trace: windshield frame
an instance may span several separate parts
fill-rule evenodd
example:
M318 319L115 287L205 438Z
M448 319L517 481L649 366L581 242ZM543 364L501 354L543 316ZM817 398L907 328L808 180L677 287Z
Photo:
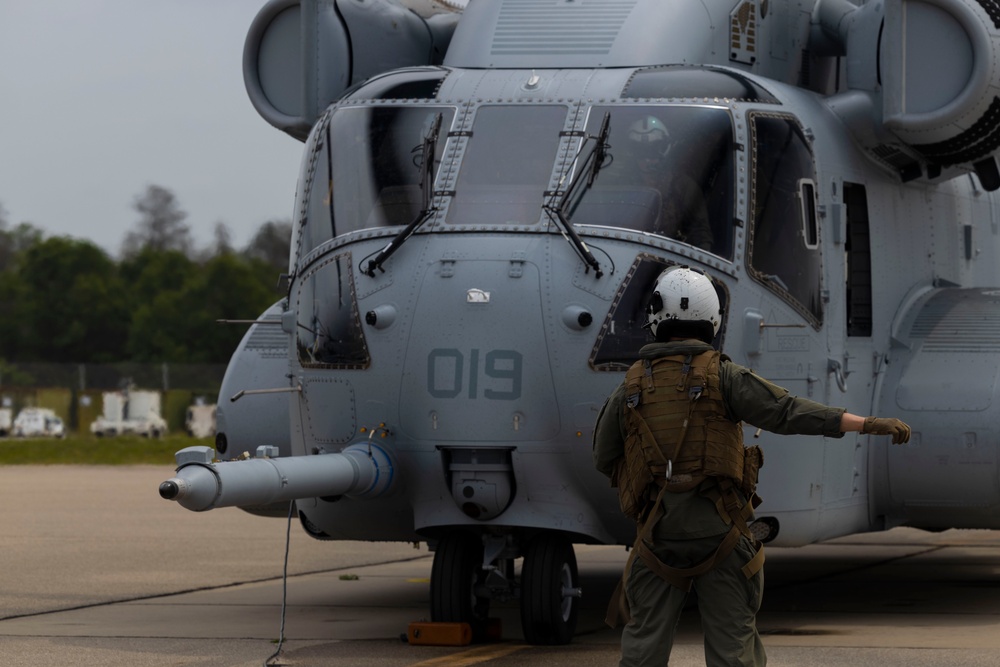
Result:
M554 203L569 185L587 153L586 137L605 109L614 116L624 111L634 114L641 110L706 109L725 115L728 131L725 135L725 143L733 149L728 160L729 179L723 225L730 251L718 254L660 235L608 221L599 224L571 215L569 221L581 237L607 235L610 230L632 234L641 243L705 262L721 270L732 272L738 253L742 253L741 202L746 200L743 184L736 179L740 169L745 168L746 153L736 106L725 101L689 101L610 98L599 102L576 99L552 100L344 100L331 106L314 128L302 163L290 268L300 271L330 249L343 243L360 232L365 236L392 237L413 219L400 217L397 225L371 227L356 225L346 229L339 227L318 242L309 238L310 201L321 194L318 190L327 182L325 169L327 137L331 135L331 119L342 113L357 113L366 109L417 110L431 116L442 112L443 121L437 146L432 205L433 214L423 222L416 234L486 230L549 233L559 228L545 212L544 206ZM529 223L501 225L471 220L458 224L449 221L460 170L466 158L470 143L476 141L472 129L481 110L498 106L557 107L565 111L564 124L552 123L552 146L556 147L556 157L539 180L547 182L543 200ZM412 177L415 193L412 208L416 211L420 206L417 183L419 170L414 166ZM344 164L356 169L356 161L346 157ZM334 129L331 143L335 152L338 135ZM602 168L595 177L598 184L605 175Z

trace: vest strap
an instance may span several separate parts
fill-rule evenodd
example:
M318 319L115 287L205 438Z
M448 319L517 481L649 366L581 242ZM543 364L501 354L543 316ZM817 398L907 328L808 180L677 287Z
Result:
M689 592L695 579L715 568L730 555L739 541L741 534L737 527L733 525L713 554L694 566L687 568L676 568L663 563L656 555L645 541L637 542L635 549L645 565L653 572L672 585L685 592Z
M690 373L693 355L689 353L685 357L682 368L682 372L680 377L676 386L677 391L683 391L686 387L688 383L688 377Z
M746 578L750 579L762 569L765 559L765 554L763 544L758 541L754 540L754 545L756 552L753 558L741 568Z

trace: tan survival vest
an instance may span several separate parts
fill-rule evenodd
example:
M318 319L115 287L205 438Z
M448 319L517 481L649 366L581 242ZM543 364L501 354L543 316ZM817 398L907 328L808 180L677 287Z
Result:
M738 485L743 483L745 458L741 425L726 418L726 411L719 380L720 353L713 350L696 355L679 355L639 361L631 366L625 377L625 456L616 480L623 512L637 521L645 506L660 489L649 486L655 481L663 485L669 460L670 472L667 491L679 492L693 489L708 477L730 478Z
M747 522L760 500L755 492L759 468L764 463L760 447L744 448L741 424L728 419L719 380L720 352L710 350L699 354L677 355L638 361L627 372L625 382L625 454L615 471L613 482L618 488L622 511L637 521L637 539L625 573L631 568L631 559L638 555L651 571L682 590L689 590L695 578L717 566L735 547L742 535L752 539L758 552L743 568L744 574L751 578L763 566L763 549L750 533ZM681 569L668 566L658 559L650 547L652 528L662 515L662 495L666 492L681 492L695 489L714 502L721 517L731 528L714 554L694 567ZM614 627L620 617L628 618L623 578L609 608L606 621ZM738 487L749 501L744 502L736 492ZM715 478L717 483L702 485L707 478Z

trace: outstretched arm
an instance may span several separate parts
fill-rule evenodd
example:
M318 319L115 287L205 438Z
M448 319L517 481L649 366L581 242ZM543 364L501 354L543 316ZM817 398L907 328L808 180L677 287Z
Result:
M726 375L724 391L733 418L778 434L792 434L823 435L827 437L839 437L845 432L851 431L879 435L891 435L893 444L907 443L910 436L910 427L898 419L888 418L864 417L848 413L842 408L829 407L811 400L791 395L787 390L756 375L749 369L730 362L723 365L723 371Z

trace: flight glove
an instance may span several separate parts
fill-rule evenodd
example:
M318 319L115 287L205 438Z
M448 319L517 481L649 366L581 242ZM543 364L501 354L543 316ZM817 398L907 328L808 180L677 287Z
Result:
M895 444L907 443L910 437L911 429L907 424L896 418L879 418L872 416L865 418L861 432L866 434L883 435L888 435L892 436L892 443Z

